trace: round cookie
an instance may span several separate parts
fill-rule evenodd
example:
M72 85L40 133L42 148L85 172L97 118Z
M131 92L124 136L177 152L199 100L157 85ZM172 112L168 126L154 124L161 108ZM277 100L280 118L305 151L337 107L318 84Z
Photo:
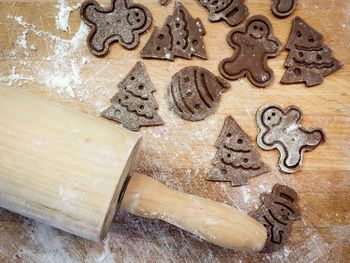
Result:
M199 121L206 118L215 112L220 99L221 94L230 88L230 84L220 77L218 77L209 71L201 67L193 66L184 68L175 74L172 78L169 88L170 107L172 108L177 115L186 120L193 121Z

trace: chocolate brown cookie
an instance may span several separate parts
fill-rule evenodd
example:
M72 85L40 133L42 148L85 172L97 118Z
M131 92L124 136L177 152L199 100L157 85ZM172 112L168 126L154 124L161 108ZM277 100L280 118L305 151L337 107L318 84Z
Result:
M276 184L273 188L271 195L266 193L261 194L262 206L255 212L250 215L266 227L267 231L267 238L264 250L264 252L270 253L281 249L287 242L294 221L301 219L301 215L300 210L296 203L298 198L297 193L291 188L287 186Z
M227 37L227 43L236 50L232 57L224 59L219 66L220 73L226 78L230 80L235 80L246 75L253 85L262 88L266 87L273 82L274 76L272 69L269 68L267 64L267 59L279 55L281 48L281 43L272 33L272 26L269 20L263 16L253 16L247 21L245 26L239 29L233 29Z
M285 48L290 51L288 58L286 59L285 66L287 70L281 80L281 83L286 84L292 84L305 82L308 87L314 86L322 83L324 78L325 77L341 68L343 64L333 57L331 48L323 44L323 36L309 25L305 21L299 17L295 17L293 24L293 28L288 42Z
M80 14L82 19L91 29L87 39L88 46L92 53L97 56L103 56L109 51L109 47L112 42L117 42L126 49L132 49L138 45L139 41L139 35L147 30L151 24L152 18L150 11L145 6L138 4L132 4L130 0L113 0L110 7L102 7L96 0L87 0L81 5Z
M267 150L278 149L280 155L279 166L282 171L288 173L294 173L300 169L303 161L304 152L313 150L325 141L326 137L322 129L318 128L311 128L307 129L302 127L300 123L302 119L302 112L297 106L291 106L285 109L275 105L268 104L261 107L258 111L256 116L257 120L257 124L260 131L257 137L257 144L263 149Z
M133 131L138 131L143 126L154 126L163 124L163 121L157 112L158 105L152 93L156 90L155 89L142 62L138 62L122 82L118 84L120 91L111 99L112 105L101 114L102 117L115 121L122 124L126 128Z
M230 88L230 84L222 78L216 76L206 69L199 67L193 66L191 67L186 67L175 74L172 78L169 88L169 99L170 105L177 115L186 120L193 121L199 121L204 119L215 112L220 99L221 94Z
M260 154L254 148L251 144L251 138L242 129L233 118L230 116L226 118L224 126L218 139L215 146L219 149L211 163L215 166L208 175L207 180L213 181L230 182L232 186L241 186L247 184L248 179L270 171L269 167L264 163L261 160Z
M283 18L288 16L292 14L296 8L297 2L297 0L273 0L272 9L272 11L275 16Z
M159 3L164 6L167 5L170 0L159 0Z
M160 28L155 28L148 42L141 52L142 58L152 58L159 59L174 60L174 57L180 57L190 59L193 55L207 60L207 57L202 36L206 33L204 27L199 18L193 19L186 8L179 2L175 2L174 12L171 16L167 17L165 24Z
M244 0L219 0L221 1L215 0L199 0L202 5L208 9L209 13L209 20L212 22L216 22L220 20L224 20L229 25L233 27L241 23L249 14L247 6L244 4Z

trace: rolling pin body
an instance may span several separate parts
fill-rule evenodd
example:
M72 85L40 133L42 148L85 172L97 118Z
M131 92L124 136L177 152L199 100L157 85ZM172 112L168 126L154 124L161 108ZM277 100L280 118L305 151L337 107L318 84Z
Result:
M36 219L55 227L82 237L96 241L104 238L114 217L118 205L118 201L124 182L131 171L140 145L140 136L115 126L106 121L98 121L92 117L71 109L33 96L21 91L0 86L0 206L7 209L25 216Z
M126 183L127 179L133 172L133 168L142 139L136 134L114 125L107 121L92 117L52 102L45 101L24 92L0 86L0 207L40 221L60 229L91 240L100 240L104 238L110 226L116 211L121 203L124 210L143 217L158 218L178 226L215 244L232 249L259 251L264 247L266 236L266 229L252 218L236 209L210 200L177 192L144 175L138 174L132 175L128 188Z

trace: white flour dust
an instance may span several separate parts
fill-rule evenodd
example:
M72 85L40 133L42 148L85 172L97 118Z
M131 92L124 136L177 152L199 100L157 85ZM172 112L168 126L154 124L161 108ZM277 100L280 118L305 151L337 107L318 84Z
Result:
M112 263L119 262L116 255L111 249L111 234L109 233L106 238L103 242L103 248L102 252L97 253L96 251L91 251L86 257L86 263Z
M28 23L23 17L9 15L6 19L13 20L22 31L17 38L15 47L11 51L9 55L12 63L12 72L8 75L0 76L0 80L10 86L16 84L23 85L23 81L29 81L43 85L49 89L56 90L57 93L63 96L68 96L72 98L78 97L82 100L86 100L90 96L88 90L81 87L83 82L83 78L81 74L82 68L92 59L81 55L81 51L85 46L85 42L88 32L88 27L82 22L78 31L73 35L71 39L65 39L56 34L37 29L37 25ZM66 0L58 0L58 14L56 17L56 26L58 30L69 31L69 14L78 8L79 4L73 7L68 6ZM39 60L29 60L28 58L35 53L40 51L45 54L45 50L38 50L38 46L28 42L29 35L32 39L36 38L43 43L42 47L46 47L48 56L41 56ZM16 72L20 67L22 72Z
M6 76L0 76L0 82L4 82L11 86L19 81L34 81L34 78L28 76L28 77L20 75L16 73L16 68L17 67L13 66L10 74ZM18 85L21 86L21 85L22 84Z
M59 31L60 30L67 32L70 30L69 23L69 16L70 14L73 10L73 8L67 5L67 1L65 0L58 0L58 4L57 6L59 11L57 16L55 17L56 23L56 27Z
M49 87L56 89L59 94L66 92L72 97L76 96L74 89L74 87L81 86L83 82L82 78L80 73L82 68L89 60L85 57L80 57L76 55L81 47L81 45L85 40L88 32L88 28L82 23L78 31L70 41L60 39L57 41L52 55L46 58L50 63L51 65L50 69L40 71L40 75L41 83ZM86 97L88 95L83 94L82 97Z
M56 230L45 224L37 223L33 222L31 226L28 225L25 227L26 231L24 235L28 236L31 241L26 245L22 246L17 256L25 261L23 262L35 262L39 263L58 262L75 263L79 262L78 258L74 258L69 251L69 235L67 234L61 233L57 230Z

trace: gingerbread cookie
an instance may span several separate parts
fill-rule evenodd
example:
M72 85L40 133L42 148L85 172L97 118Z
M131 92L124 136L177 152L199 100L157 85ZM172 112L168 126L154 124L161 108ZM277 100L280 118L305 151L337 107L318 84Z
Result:
M205 33L204 27L199 18L193 19L186 8L179 2L175 2L174 12L171 16L167 17L165 24L160 28L155 28L148 42L141 52L142 58L147 58L164 59L173 61L175 57L180 57L190 59L193 55L207 60L206 52L204 47L203 36Z
M333 57L331 48L323 44L323 36L299 17L295 17L293 24L293 28L288 42L285 48L290 51L289 55L285 63L287 70L281 80L281 83L286 84L292 84L305 82L308 87L317 85L322 83L324 78L342 67L342 63Z
M132 4L130 0L113 0L111 6L107 8L103 7L95 0L87 0L81 5L80 14L82 19L91 29L87 39L88 46L92 53L97 56L103 56L109 51L109 47L112 42L117 42L126 49L132 49L138 45L139 41L139 35L147 30L151 24L152 18L150 11L145 6L138 4Z
M261 107L258 111L256 117L258 126L260 131L257 137L257 144L263 149L267 150L278 149L280 153L279 167L282 171L288 173L293 173L299 170L302 164L304 152L313 150L318 147L321 143L325 142L326 136L322 129L318 128L311 128L307 129L302 127L300 123L302 116L302 112L297 106L291 106L285 109L275 105L269 104Z
M177 115L186 120L195 121L199 121L204 119L215 112L220 99L221 94L230 88L230 84L222 78L216 76L207 70L203 68L195 66L191 66L183 69L176 73L172 78L169 88L170 107L174 110Z
M209 21L214 22L221 20L225 20L227 24L233 27L241 23L249 14L247 6L244 4L244 0L223 0L219 1L215 0L200 0L201 5L208 9L209 13Z
M233 118L230 116L226 118L224 126L218 139L215 146L219 149L211 163L215 166L208 175L207 180L213 181L230 182L232 186L241 186L247 184L248 179L270 171L269 167L264 163L261 160L260 154L255 150L251 144L251 139L242 129Z
M295 191L287 186L276 184L273 188L271 195L266 193L261 194L262 206L255 212L250 215L264 225L267 230L267 238L264 250L264 252L270 253L280 249L287 243L293 222L301 219L301 213L296 203L298 196Z
M281 43L277 38L272 35L272 26L269 20L263 16L253 16L248 20L243 28L232 30L227 37L227 41L231 47L235 48L235 53L232 57L224 59L219 66L219 70L224 77L230 80L235 80L246 75L253 85L263 88L271 84L274 78L273 71L267 66L267 59L279 55L281 48Z
M288 16L292 14L295 11L297 3L297 0L273 0L272 9L272 11L275 16L283 18Z
M163 121L157 112L158 105L152 93L156 90L155 89L142 62L138 62L122 82L118 84L120 91L111 99L112 105L101 114L102 117L115 121L122 124L126 128L133 131L138 131L143 126L154 126L163 124Z

